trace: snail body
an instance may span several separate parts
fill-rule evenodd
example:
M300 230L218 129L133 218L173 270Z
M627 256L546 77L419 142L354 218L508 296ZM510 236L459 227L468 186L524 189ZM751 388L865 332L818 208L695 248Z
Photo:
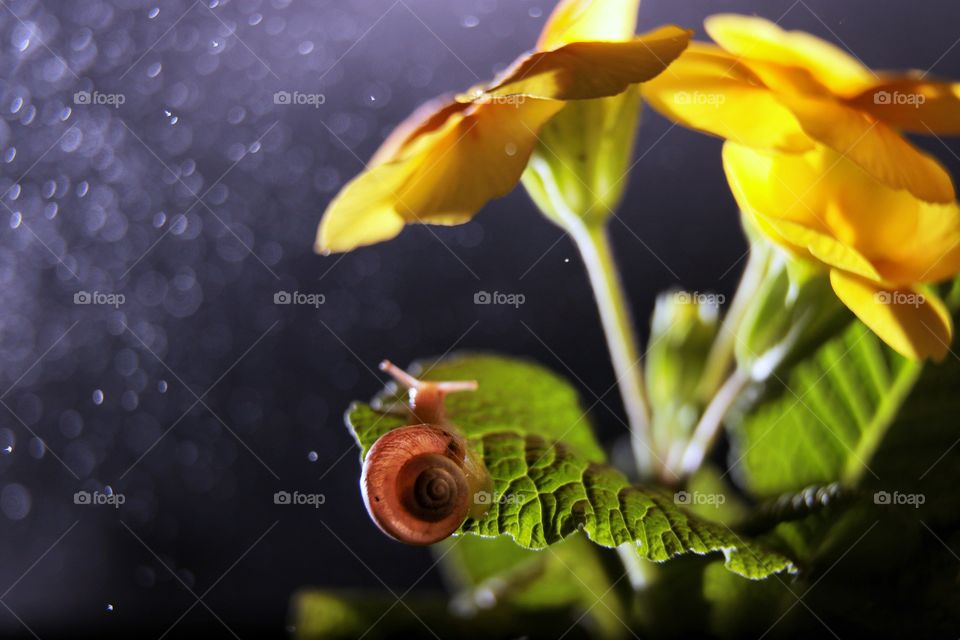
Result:
M489 500L476 500L478 492L489 491L492 484L482 463L468 449L465 438L451 425L447 424L443 409L443 399L447 392L476 390L476 382L430 382L418 380L386 361L380 367L409 388L409 413L414 424L394 429L380 437L369 450L364 461L360 484L365 505L375 524L386 534L402 542L417 545L433 544L449 536L459 528L468 516L480 517L488 507Z

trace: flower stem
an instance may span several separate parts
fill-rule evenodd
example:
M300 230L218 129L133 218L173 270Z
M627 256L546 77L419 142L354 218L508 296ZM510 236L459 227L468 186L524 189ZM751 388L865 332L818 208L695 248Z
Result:
M578 248L584 261L599 311L611 359L628 420L633 451L641 478L653 478L657 470L650 439L650 418L642 370L643 366L621 282L615 264L606 230L602 224L588 225L575 215L572 220L565 220L565 226Z
M713 445L722 429L724 418L751 380L749 374L738 367L720 388L704 411L689 442L683 452L678 462L670 465L680 477L684 477L693 473L700 467Z

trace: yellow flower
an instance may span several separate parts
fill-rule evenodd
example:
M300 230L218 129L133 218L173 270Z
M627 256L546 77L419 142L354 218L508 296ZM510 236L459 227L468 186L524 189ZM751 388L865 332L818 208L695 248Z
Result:
M365 170L343 188L327 209L318 232L316 248L320 253L341 252L396 237L407 223L450 225L466 222L489 200L508 194L518 182L537 143L539 129L565 107L566 101L595 99L621 94L632 85L656 77L689 43L690 32L670 25L641 36L633 37L638 0L563 0L549 19L535 51L520 58L497 79L462 96L440 98L423 106L397 127L372 158Z
M727 138L723 154L725 171L741 210L763 234L792 254L827 269L835 295L885 342L910 359L943 358L953 337L950 313L928 285L960 273L960 214L951 177L938 162L915 147L899 132L960 134L960 85L928 81L919 76L877 75L839 49L806 33L785 31L760 18L723 15L707 19L707 32L723 47L694 43L663 75L643 86L644 96L657 109L687 126Z
M904 189L925 201L947 203L957 198L950 175L935 159L916 148L900 134L900 130L923 134L960 134L960 84L929 81L923 74L876 74L839 48L804 32L787 32L765 19L733 15L716 15L704 22L708 33L719 46L695 43L664 74L644 86L644 96L657 110L686 125L751 147L794 153L809 151L820 143L849 158L876 179L893 188Z
M795 255L814 261L829 271L832 288L842 302L891 347L910 359L944 358L952 337L951 315L939 297L924 284L938 282L960 272L960 208L956 203L942 204L926 202L903 190L895 190L878 182L855 163L823 145L800 155L761 151L727 141L723 153L725 170L740 208L766 236Z

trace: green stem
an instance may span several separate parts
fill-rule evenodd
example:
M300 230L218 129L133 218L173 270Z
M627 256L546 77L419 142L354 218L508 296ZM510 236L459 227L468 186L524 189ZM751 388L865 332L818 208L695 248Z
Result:
M650 420L642 369L641 358L622 286L615 264L606 230L601 224L587 225L578 217L572 220L565 220L567 230L573 239L583 259L597 303L619 389L621 394L628 420L633 451L641 478L650 478L655 476L658 467L651 447Z
M738 332L739 327L747 313L768 270L771 253L754 242L750 249L748 260L739 284L719 330L708 357L700 385L700 398L710 399L717 393L733 366Z
M679 477L689 476L699 468L715 442L721 430L726 416L750 381L750 375L738 367L717 392L703 413L689 442L678 460L670 462L670 466Z

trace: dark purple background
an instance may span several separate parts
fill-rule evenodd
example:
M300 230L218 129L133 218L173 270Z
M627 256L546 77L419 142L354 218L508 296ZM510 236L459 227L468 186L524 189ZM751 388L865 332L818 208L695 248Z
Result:
M585 396L603 395L613 382L590 291L571 243L537 214L521 190L490 206L470 225L448 229L411 228L393 242L340 257L318 257L310 251L318 217L341 184L355 174L391 127L424 99L488 78L533 44L553 2L529 0L167 1L4 1L0 7L0 194L0 401L0 509L0 601L0 634L48 637L72 633L159 636L209 590L166 637L181 637L201 627L206 637L282 635L289 595L302 586L383 588L377 577L401 593L430 565L430 553L389 542L370 524L359 498L357 453L340 417L351 399L369 397L381 384L374 365L385 356L401 363L458 348L497 350L536 359L581 382ZM670 286L731 292L745 247L719 163L719 143L646 114L629 192L612 232L642 334L656 293ZM699 28L705 15L723 11L752 12L841 41L873 68L918 68L960 78L960 6L950 1L845 0L645 0L641 29L669 22ZM602 436L611 445L623 434L615 390L593 414ZM73 504L76 490L101 491L108 485L127 499L120 509ZM272 504L274 491L323 492L326 503L319 509ZM480 290L524 293L522 308L473 306L473 294ZM324 294L320 308L273 305L275 291ZM324 94L323 106L273 104L277 90ZM120 107L74 104L74 93L83 90L125 96ZM124 294L120 308L72 303L79 291ZM957 143L928 140L924 143L958 173ZM434 571L419 584L426 589L441 584ZM357 560L321 523L328 525L363 561Z

